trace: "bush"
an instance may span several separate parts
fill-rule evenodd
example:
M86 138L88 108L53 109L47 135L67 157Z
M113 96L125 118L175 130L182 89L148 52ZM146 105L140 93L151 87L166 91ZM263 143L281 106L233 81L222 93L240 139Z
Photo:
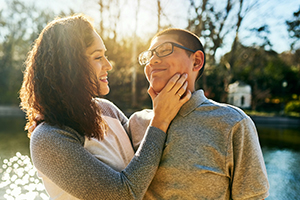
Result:
M296 101L292 101L288 102L286 106L285 107L285 113L289 113L294 112L300 113L300 101L294 100Z

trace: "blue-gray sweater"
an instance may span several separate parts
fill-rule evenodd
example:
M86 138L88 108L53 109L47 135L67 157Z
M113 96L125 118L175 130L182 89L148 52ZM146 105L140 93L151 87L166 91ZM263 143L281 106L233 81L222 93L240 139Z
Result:
M85 138L69 127L63 129L43 123L36 128L31 138L30 147L32 160L36 168L58 186L72 195L80 199L92 200L99 199L142 199L157 169L161 156L166 136L164 132L157 128L153 127L148 128L144 139L141 146L127 167L120 172L114 170L110 167L99 160L84 148L84 144ZM127 124L127 119L121 111L109 101L105 100L100 101L103 111L103 115L113 117L121 121L122 125Z

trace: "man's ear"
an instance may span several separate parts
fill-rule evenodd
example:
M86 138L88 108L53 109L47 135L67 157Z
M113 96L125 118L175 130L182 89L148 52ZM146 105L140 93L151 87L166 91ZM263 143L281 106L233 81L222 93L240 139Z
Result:
M193 54L194 58L194 62L193 71L198 71L203 67L204 59L204 55L202 51L200 50L197 51Z

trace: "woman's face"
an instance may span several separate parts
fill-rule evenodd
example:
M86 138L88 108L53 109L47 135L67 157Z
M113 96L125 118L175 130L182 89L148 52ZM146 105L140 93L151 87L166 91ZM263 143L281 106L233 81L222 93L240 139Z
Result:
M93 36L94 34L94 41L92 45L87 48L86 53L88 57L89 62L93 68L96 74L98 81L99 79L100 89L101 95L105 95L109 93L109 89L107 77L108 73L106 73L112 69L112 68L111 64L110 64L105 55L106 49L104 44L100 36L94 31Z

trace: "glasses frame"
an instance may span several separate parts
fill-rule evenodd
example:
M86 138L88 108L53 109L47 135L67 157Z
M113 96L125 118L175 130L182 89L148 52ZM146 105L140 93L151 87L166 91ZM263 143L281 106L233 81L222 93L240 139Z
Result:
M173 42L166 42L164 43L163 43L159 45L153 49L151 50L143 51L143 52L139 54L139 61L140 65L145 65L149 63L150 62L150 58L152 58L154 54L154 51L156 55L160 58L167 56L173 53L174 51L174 46L175 46L182 49L189 51L193 53L197 52L196 51L183 46ZM160 57L156 51L156 49L165 44L168 43L172 44L172 51L169 53L165 55L161 56ZM142 61L141 57L146 53L148 52L151 52L151 55L147 62L142 62L141 59Z

